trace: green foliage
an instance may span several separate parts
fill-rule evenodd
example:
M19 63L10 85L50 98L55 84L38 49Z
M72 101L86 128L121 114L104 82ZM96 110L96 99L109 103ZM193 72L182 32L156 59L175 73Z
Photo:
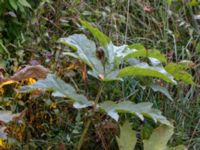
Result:
M36 1L30 3L26 0L1 0L0 3L1 8L0 9L0 39L1 43L0 48L0 54L4 56L4 59L6 58L6 57L10 59L7 61L11 61L10 58L15 56L17 49L19 49L26 40L24 30L25 32L28 22L30 21L33 14L33 7L30 5L32 4L36 7L39 3L40 2ZM4 60L7 63L6 60Z
M141 63L134 66L131 66L124 68L121 70L120 69L119 75L120 77L129 76L143 76L156 77L162 79L167 82L169 82L175 84L176 84L176 81L175 81L173 76L166 71L162 66L154 67L150 66L146 63Z
M174 132L173 129L173 127L171 127L164 125L160 125L160 126L153 130L153 131L149 139L147 139L143 140L144 150L186 150L185 146L181 145L174 147L170 147L170 149L167 145L168 142L172 136ZM129 122L125 122L120 128L120 138L118 138L116 139L120 150L125 150L125 148L131 150L133 150L135 147L137 141L136 134L136 133L132 128Z
M80 34L80 35L76 34L65 38L61 38L59 42L66 44L76 51L74 52L64 52L65 55L68 55L81 60L88 65L92 70L88 72L97 79L101 79L105 81L115 80L119 80L118 75L121 77L133 75L138 76L143 76L156 77L162 79L167 82L170 82L176 85L176 81L174 79L172 71L168 72L165 69L159 62L166 62L166 59L164 55L159 52L161 51L155 50L146 50L142 45L138 44L134 44L131 46L123 45L118 47L113 45L110 40L102 41L101 40L109 39L105 35L98 30L99 29L94 28L84 21L81 21L83 25L87 27L92 34L97 38L100 43L105 49L101 49L102 55L99 59L97 55L98 51L94 43L88 39L85 35ZM119 71L119 66L124 59L129 59L136 57L148 57L153 65L151 67L146 63L140 63L133 66L126 67L120 70ZM187 84L192 84L192 78L188 83L188 73L184 73L186 74L182 78ZM175 78L179 80L176 74ZM169 67L165 67L169 70ZM133 51L136 49L136 52Z
M133 150L133 149L135 146L137 141L136 134L132 129L131 124L127 121L121 126L120 127L120 136L118 137L116 137L117 143L119 147L119 150Z
M58 41L65 44L74 50L71 52L66 52L62 53L65 55L71 56L83 62L89 66L91 70L87 73L93 76L102 81L114 80L119 79L118 75L121 77L130 75L145 76L157 77L162 79L168 82L176 83L172 76L162 67L161 67L159 59L161 54L157 52L152 55L149 59L153 65L151 67L146 63L142 63L131 66L126 67L121 69L120 65L126 60L124 58L134 50L130 48L126 45L123 45L118 47L113 45L111 41L102 33L98 29L94 28L87 23L82 21L82 24L87 27L98 40L100 44L103 48L101 51L101 56L98 55L98 51L94 42L88 39L85 35L81 34L75 34L66 38L62 38ZM117 121L119 120L119 113L127 113L135 115L144 121L144 117L148 117L152 119L157 123L164 124L171 127L173 126L165 117L161 115L161 112L157 110L152 108L153 104L148 102L144 103L135 104L130 101L125 101L117 103L113 101L109 101L105 100L99 104L99 92L94 102L88 100L85 96L78 94L75 90L71 85L67 84L62 80L55 77L55 75L49 74L46 79L37 81L36 83L31 85L22 87L21 92L30 92L36 89L46 89L53 90L52 96L59 97L68 98L74 102L74 108L85 108L89 106L93 106L95 111L91 112L91 116L95 116L97 112L105 112L112 118ZM91 121L88 121L78 144L78 149L80 149L82 145L84 137L88 130L90 125ZM165 91L164 93L169 97ZM120 141L118 138L118 144ZM128 62L125 63L129 64Z
M192 75L188 73L185 71L188 67L187 65L183 64L170 63L166 65L165 68L170 74L174 76L176 80L180 80L188 84L190 84L194 85L193 79Z
M198 14L197 7L192 6L191 12L189 11L190 7L185 7L188 2L178 1L168 1L170 6L166 5L167 1L146 1L142 3L135 1L119 1L113 0L109 4L105 1L63 1L57 0L47 4L47 0L42 0L39 10L35 10L35 1L27 1L32 8L31 10L28 5L21 1L26 13L20 13L21 9L15 3L19 1L12 1L12 9L14 13L6 10L14 21L16 14L21 27L17 30L21 34L7 38L7 33L4 29L0 49L4 57L15 57L14 50L23 49L19 54L21 59L25 53L27 61L22 64L27 64L30 59L37 59L41 63L47 66L66 81L73 82L76 88L75 94L79 95L83 93L91 100L95 99L95 105L93 102L90 107L80 110L73 109L69 103L76 104L78 100L74 100L73 96L69 96L69 89L63 92L63 88L50 88L55 95L55 91L59 93L58 98L45 93L36 91L24 95L18 94L17 98L2 96L2 102L6 103L5 108L10 109L17 112L28 107L28 111L23 121L16 124L17 128L13 128L14 135L10 135L18 140L21 149L75 149L78 140L82 131L83 123L88 120L92 120L92 125L85 136L83 148L88 149L116 149L115 145L112 141L116 134L117 127L112 127L112 124L105 122L101 111L99 113L99 105L109 100L118 101L114 105L131 100L137 103L131 103L138 106L140 102L147 101L154 103L154 106L159 109L170 118L173 118L173 122L177 127L175 137L176 141L170 141L171 144L176 145L180 143L188 144L188 147L198 149L198 131L194 127L198 120L198 100L194 97L197 93L193 87L181 85L185 88L176 89L176 87L161 81L165 79L153 75L151 76L145 75L144 70L139 74L123 78L118 76L120 69L132 66L137 66L141 63L146 65L154 69L157 67L162 68L160 73L166 75L166 72L172 76L174 81L174 76L165 69L166 59L170 62L176 57L177 62L181 59L187 59L198 60L198 55L195 55L194 48L198 38L195 34L197 30L191 25L196 23L193 19L193 14ZM78 28L73 25L79 25L75 16L80 16L97 24L112 38L113 42L120 46L113 45L110 39L105 35L85 21L81 21L82 25L99 41L92 52L84 46L85 40L78 42L77 38L88 39L81 34L74 36L73 40L77 45L70 44L67 45L76 51L69 52L67 48L68 55L78 59L78 60L87 64L88 73L101 81L120 80L124 81L114 81L104 84L103 90L97 94L98 85L102 84L90 77L83 83L80 79L80 74L79 66L71 71L68 66L74 65L75 59L62 56L63 46L58 46L55 42L60 36L64 37L74 33L80 33L83 28ZM129 119L137 129L146 124L152 125L145 121L142 126L134 116L127 109L122 111L116 110L117 114L126 112L130 115L122 115L121 121L124 117ZM133 44L132 48L122 43L133 43L131 42L144 43L145 47L141 44ZM170 92L176 101L167 101L163 94L171 100ZM16 63L14 67L14 73L18 68L18 60L12 60ZM80 48L86 57L80 56L77 47ZM26 24L30 18L32 21L25 32ZM167 54L168 58L164 58L158 49ZM197 67L194 68L195 74L198 67L198 61L195 61ZM161 94L153 93L151 89L163 93ZM35 89L49 89L49 87L41 86L46 88L32 88ZM33 10L35 14L34 18L26 16L31 16ZM170 29L174 39L168 33ZM141 117L150 117L141 113ZM138 140L138 145L141 146L142 141ZM95 59L95 61L91 61L90 55ZM24 41L30 39L25 44L21 45ZM92 127L101 126L97 130ZM55 85L62 82L55 81ZM24 21L21 17L25 14ZM198 82L198 77L193 79ZM191 133L196 133L192 138ZM111 123L118 124L114 120ZM64 80L61 85L65 86ZM97 59L100 63L95 63ZM190 100L195 98L195 102ZM105 117L110 121L110 117ZM93 42L89 40L90 45ZM48 58L45 56L48 52ZM175 4L179 4L175 8ZM85 106L82 102L81 106ZM109 127L109 131L105 129ZM86 54L84 49L87 49Z
M48 74L47 78L43 80L40 80L34 84L33 84L29 86L23 86L20 92L29 92L36 89L50 90L54 90L53 91L52 95L56 97L65 97L70 99L74 101L75 102L74 105L75 108L82 108L87 107L92 105L92 102L89 102L85 96L81 95L76 93L75 89L70 85L65 83L63 80L59 79L54 75L52 74Z
M88 73L98 79L100 79L104 81L119 80L121 79L117 76L119 72L119 68L118 66L122 61L123 58L131 51L128 47L127 45L117 46L113 45L111 41L101 32L98 29L94 28L84 21L81 21L89 30L98 39L100 43L103 47L103 49L101 49L101 52L98 52L96 47L93 41L91 41L84 35L80 34L80 35L76 34L68 37L66 38L61 38L59 41L69 46L75 50L75 52L65 52L62 54L67 55L68 55L81 60L88 65L92 70ZM98 53L102 53L100 57L98 59Z
M200 43L198 43L196 47L196 50L199 54L200 52Z
M172 148L168 148L167 144L174 132L172 127L167 126L163 125L162 125L157 128L153 130L153 132L148 140L143 140L144 146L144 150L169 150ZM187 149L183 146L179 146L171 149L175 149L180 150L184 150Z
M191 0L186 4L191 7L194 6L198 6L200 3L200 2L199 2L196 0Z
M172 101L173 101L173 99L170 94L168 90L166 90L168 89L159 85L154 84L150 86L154 92L158 92L157 91L162 93L163 94L169 99Z
M92 69L91 73L94 77L99 78L100 73L101 74L106 78L107 78L107 76L104 72L104 68L102 63L101 62L96 56L96 47L93 41L91 41L84 35L80 35L76 34L74 35L67 37L69 38L64 38L60 40L61 42L66 44L76 49L76 51L75 53L69 52L65 52L64 55L68 55L81 60L85 63L92 68Z
M162 116L160 111L152 108L152 103L143 103L135 104L129 101L126 101L115 104L117 103L110 101L106 101L100 104L100 108L107 112L108 115L117 121L118 121L119 116L118 113L128 113L133 114L140 118L143 122L144 120L144 116L152 118L156 123L159 122L166 125L171 126L173 125L163 116Z
M110 39L104 34L98 30L98 29L91 26L88 22L81 20L82 25L86 28L92 33L94 37L96 37L101 45L106 48L109 43L110 43Z
M164 54L161 54L159 50L147 50L143 45L139 44L132 44L134 45L130 45L129 48L134 50L135 51L131 53L126 56L126 59L133 58L137 58L142 57L147 58L151 57L149 58L155 58L161 62L162 62L166 63L167 61L167 60Z

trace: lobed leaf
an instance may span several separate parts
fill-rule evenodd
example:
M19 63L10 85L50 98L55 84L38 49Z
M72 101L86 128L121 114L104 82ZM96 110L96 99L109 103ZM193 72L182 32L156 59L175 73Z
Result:
M56 97L65 97L70 99L74 101L74 107L77 108L84 108L92 105L93 103L89 101L88 100L84 95L78 94L76 92L74 88L70 85L66 83L62 80L57 78L56 76L52 74L48 74L47 78L43 80L39 80L35 83L31 85L27 86L23 86L20 91L21 93L28 92L29 92L36 89L48 90L53 90L53 91L52 95Z
M144 150L183 150L187 149L184 147L186 146L180 145L176 147L169 148L167 145L167 144L174 132L174 128L169 126L164 125L160 125L158 128L154 129L153 133L152 134L148 140L143 140L144 148Z
M176 82L171 74L170 74L161 66L153 66L153 67L148 65L147 63L142 63L132 66L127 67L120 70L119 75L121 77L134 75L132 76L145 76L154 77L162 79L167 82L169 82L175 84L176 84Z
M114 62L103 64L96 56L96 46L93 41L89 40L85 35L81 34L75 34L66 38L62 38L61 37L60 42L65 44L71 47L77 51L73 52L65 52L62 54L67 55L76 58L83 61L85 63L92 69L88 71L89 74L98 79L100 79L104 81L117 80L121 80L119 79L121 78L117 77L119 70L118 72L118 68L116 68ZM113 58L113 55L112 56Z
M166 71L173 75L176 80L180 80L188 84L195 85L194 81L193 83L193 78L191 74L190 74L185 71L189 66L187 64L183 63L178 64L174 63L170 63L166 65L165 68Z
M147 102L143 103L135 104L129 101L119 102L121 103L116 103L112 101L106 101L102 103L100 103L100 109L101 109L106 112L109 116L117 121L118 121L119 117L119 114L117 113L130 113L135 115L141 119L143 122L144 120L144 116L152 118L155 122L159 122L166 125L171 126L172 126L170 122L163 116L162 116L160 111L152 108L152 103Z
M120 150L133 150L136 144L137 140L135 131L132 130L131 125L127 120L121 127L120 125L120 135L121 136L117 137L116 138L119 149Z

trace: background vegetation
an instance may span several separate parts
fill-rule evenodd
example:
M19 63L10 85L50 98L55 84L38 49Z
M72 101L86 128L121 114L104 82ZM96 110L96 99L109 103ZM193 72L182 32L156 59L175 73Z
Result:
M85 77L84 65L79 61L70 57L61 55L67 48L57 41L62 37L67 37L76 33L83 33L93 40L91 35L88 31L84 29L79 19L86 20L105 34L117 45L139 43L148 49L157 49L167 57L167 63L173 62L177 63L186 60L191 61L187 70L193 77L195 85L188 84L181 81L176 85L166 83L159 79L159 85L168 89L171 98L167 97L163 94L155 91L148 87L149 78L137 77L125 77L123 84L117 82L105 83L99 97L100 101L107 100L120 100L126 98L135 103L145 102L149 102L153 103L153 107L161 111L164 116L174 125L175 130L171 140L167 143L171 146L184 145L189 149L194 150L200 149L200 119L199 114L200 98L199 94L200 72L199 60L200 46L200 22L199 18L200 6L198 1L194 0L109 0L58 0L54 1L48 0L37 1L19 0L15 1L9 0L0 0L0 50L1 76L0 80L1 84L1 97L0 104L2 110L8 110L14 113L21 113L16 117L4 127L6 121L2 119L0 123L2 125L1 134L2 139L0 145L5 149L75 149L81 137L89 114L86 110L77 110L61 99L52 97L48 92L41 92L35 91L30 94L19 93L19 89L24 85L31 84L39 78L27 79L23 73L20 80L9 82L5 78L11 77L23 67L29 65L33 66L40 64L61 78L66 82L71 84L80 92L90 99L95 99L98 94L100 83L88 76L88 81ZM99 114L94 117L91 117L92 123L88 132L84 138L84 144L83 149L117 149L117 143L114 137L119 136L120 125L128 118L132 129L143 134L138 137L137 149L143 149L142 139L149 138L153 130L158 126L150 119L146 119L144 123L136 117L131 115L120 115L122 118L118 124L112 119L104 114ZM98 41L94 39L95 43L99 46ZM124 125L129 126L128 123Z

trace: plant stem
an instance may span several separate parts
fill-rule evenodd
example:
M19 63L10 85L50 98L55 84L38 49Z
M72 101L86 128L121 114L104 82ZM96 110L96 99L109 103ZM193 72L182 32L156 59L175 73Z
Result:
M97 105L101 95L103 88L103 83L101 83L98 94L97 95L95 99L95 108L96 106Z
M89 120L91 119L87 120L87 122L83 132L82 133L81 137L78 144L77 150L81 150L81 148L83 144L85 136L86 135L88 130L91 123L91 120Z
M87 133L91 123L91 119L88 119L83 131L80 138L77 148L77 150L81 150L81 148L84 142L84 139ZM94 109L92 113L92 116L94 114L96 106L100 98L101 92L102 94L103 84L101 84L99 91L95 99Z

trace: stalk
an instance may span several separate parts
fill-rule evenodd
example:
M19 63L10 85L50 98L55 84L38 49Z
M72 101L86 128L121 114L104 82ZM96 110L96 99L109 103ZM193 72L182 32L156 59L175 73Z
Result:
M81 148L84 142L85 137L87 133L91 123L91 119L88 119L85 126L80 138L77 148L77 150L81 150ZM95 99L94 109L93 110L92 115L94 115L96 107L97 104L100 98L101 92L102 94L103 84L101 84L99 91Z

